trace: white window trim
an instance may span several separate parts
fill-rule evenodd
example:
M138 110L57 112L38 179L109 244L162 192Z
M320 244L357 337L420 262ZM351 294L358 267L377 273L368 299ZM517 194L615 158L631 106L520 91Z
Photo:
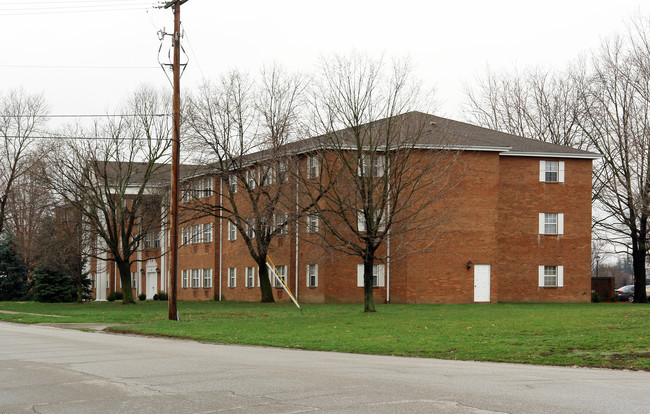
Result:
M250 190L252 190L256 188L256 180L255 182L256 170L254 169L248 169L246 173L246 182Z
M237 240L237 229L234 223L230 221L228 221L228 234L227 238L229 241L233 241Z
M357 215L357 228L359 232L366 232L366 224L363 210L358 210ZM378 232L384 232L386 225L386 213L383 213L377 229ZM377 216L379 212L375 211L373 215L373 220L376 221Z
M285 265L280 265L275 267L279 276L283 279L285 284L287 283L287 266ZM274 276L270 275L268 276L272 277L273 283L273 287L280 288L282 287L282 284L279 282L277 280Z
M546 181L546 160L540 160L540 166L539 181L542 182L564 183L565 179L565 161L558 161L558 181Z
M281 182L288 182L289 177L288 170L288 162L286 161L280 161L278 164L278 175Z
M542 235L548 234L551 235L564 235L564 213L539 213L539 234ZM557 214L557 233L545 233L545 218L546 214Z
M538 269L538 287L563 287L564 276L563 267L565 266L556 266L557 272L557 286L549 286L545 285L545 265L540 265Z
M181 287L184 288L188 288L189 284L189 279L188 272L187 270L183 270L181 271L182 277L182 282Z
M200 288L202 280L201 279L201 274L200 269L192 269L191 272L191 287L194 288ZM196 276L196 283L195 280L195 274Z
M231 288L235 288L236 287L237 277L237 268L228 268L228 272L227 287Z
M246 267L245 270L245 287L251 288L255 287L255 272L254 267ZM252 275L250 275L250 271L251 269L252 271Z
M250 239L254 239L256 235L255 228L255 222L253 218L246 223L246 234Z
M228 185L232 194L233 194L237 193L238 187L237 177L235 174L231 174L229 177L228 181Z
M202 286L206 288L212 288L213 283L212 282L212 269L202 269L201 276ZM205 282L208 281L208 283Z
M385 287L385 264L373 264L373 276L377 273L377 284L372 287ZM357 287L364 287L364 265L360 263L357 267Z
M202 181L202 193L203 197L208 197L212 195L213 185L212 178L210 177L205 177Z
M318 287L318 278L319 280L318 273L318 265L316 264L306 265L306 286L309 287ZM312 267L313 266L315 273L315 280L313 284L309 283L311 282L311 277L310 271Z
M209 243L213 241L213 224L211 223L204 223L202 226L202 242L207 243Z
M200 225L194 225L189 229L191 229L190 234L190 243L193 244L201 243L202 233L202 226Z
M307 230L306 228L307 233L318 233L319 229L319 217L317 212L313 211L307 215Z
M318 156L308 156L307 161L307 177L308 179L313 178L318 178L319 176L319 168L320 170L319 160Z
M385 173L385 159L381 153L375 153L373 160L375 164L374 169L372 177L376 178L383 177ZM365 153L361 155L359 162L360 164L358 167L358 175L365 177L371 177L370 172L370 166L371 154Z
M279 229L278 234L280 235L284 235L288 234L288 214L286 213L280 213L278 214L273 216L274 226L275 224L276 229Z

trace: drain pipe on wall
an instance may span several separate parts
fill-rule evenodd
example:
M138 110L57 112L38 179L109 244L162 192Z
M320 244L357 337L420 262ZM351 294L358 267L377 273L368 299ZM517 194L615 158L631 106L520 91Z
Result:
M296 300L299 300L299 223L299 183L296 179L296 209L295 232L295 294Z
M223 225L222 213L219 217L219 297L218 301L222 301L222 271L223 241ZM224 179L220 178L220 183L219 206L219 211L221 212L223 195L223 180Z
M386 303L389 304L390 302L390 228L388 228L387 233L387 249L386 272L386 286L387 290L386 297ZM388 191L387 209L386 213L389 220L390 218L391 211L390 198L390 191L391 189L390 184L390 180L387 187ZM389 175L390 173L390 164L389 166ZM389 221L392 223L392 220Z

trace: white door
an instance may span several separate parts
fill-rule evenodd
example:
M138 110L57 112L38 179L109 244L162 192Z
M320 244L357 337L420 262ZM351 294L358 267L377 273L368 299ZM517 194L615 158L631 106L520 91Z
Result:
M106 299L107 277L105 272L98 272L96 275L96 281L95 286L96 290L95 301L105 301Z
M153 271L154 272L147 272L146 277L146 295L147 299L153 299L154 295L158 294L157 279L157 272Z
M490 302L490 265L474 265L474 302Z

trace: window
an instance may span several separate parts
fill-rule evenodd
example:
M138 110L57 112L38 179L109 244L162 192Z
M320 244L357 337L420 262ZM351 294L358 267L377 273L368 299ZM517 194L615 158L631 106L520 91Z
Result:
M318 217L318 213L316 212L310 212L307 216L307 232L310 233L317 233L319 228Z
M538 283L539 287L563 287L563 266L539 266L539 276Z
M286 285L287 279L287 268L286 264L281 266L277 266L276 268L278 275L284 282ZM273 286L279 288L283 287L282 286L282 282L281 284L274 276L273 279Z
M232 194L237 193L237 176L235 175L230 175L229 178L228 183L230 190L230 191Z
M270 185L274 183L274 178L275 170L269 166L261 166L259 169L259 178L258 182L262 185Z
M280 230L277 234L284 235L288 234L288 216L286 213L274 215L274 220L276 228Z
M359 175L362 175L364 177L384 177L384 160L383 155L378 153L373 154L362 154L360 161L361 165L359 169Z
M255 238L255 223L254 219L250 219L246 224L246 232L247 236L251 239Z
M229 241L233 241L237 239L237 229L234 223L229 221L228 224L228 239Z
M132 272L131 275L131 280L132 288L137 288L138 286L137 281L138 283L137 272Z
M307 272L306 279L307 287L317 287L318 285L318 265L316 264L310 264L312 265L307 265Z
M213 188L212 184L212 180L213 181L211 177L207 177L203 179L203 184L202 182L203 188L203 197L208 197L212 195Z
M278 164L278 182L287 182L289 178L288 171L288 162L286 161L280 161Z
M181 287L183 288L187 288L188 286L188 271L186 270L182 270L182 283Z
M202 226L203 230L202 235L202 240L204 243L208 243L212 242L213 238L213 224L211 223L204 223Z
M373 266L372 272L373 274L373 287L381 287L385 286L385 264L377 264ZM364 265L360 263L357 267L357 287L364 287Z
M201 287L200 284L200 274L199 269L193 269L191 270L192 276L192 288L196 288Z
M363 210L358 210L358 221L357 223L359 232L366 232L366 225L365 216ZM384 232L385 230L386 214L382 212L382 214L379 224L378 222L377 232ZM376 222L379 212L375 211L373 214L373 221Z
M564 230L564 213L539 213L539 234L552 235L562 235Z
M192 197L195 199L201 198L202 194L201 187L202 183L201 180L196 180L193 182L192 189Z
M255 286L255 268L253 267L247 267L246 270L245 287L247 287L251 288Z
M183 227L181 231L182 235L182 244L184 244L184 245L189 243L189 228L185 227L184 229Z
M153 232L152 233L148 233L145 235L144 246L145 249L159 248L160 246L159 232Z
M201 241L201 225L193 225L195 226L191 226L191 238L190 243L194 243L193 244L202 242Z
M250 190L254 189L256 187L255 176L255 170L253 169L249 169L251 170L248 170L246 175L247 177L247 184Z
M236 274L237 269L235 268L228 268L228 287L233 288L237 287L236 286L236 278L237 280Z
M185 183L184 183L181 189L181 200L184 204L185 203L189 202L190 198L190 191L189 184Z
M203 272L203 287L206 288L211 288L212 286L212 269L203 269L202 274Z
M565 169L565 165L564 161L548 161L540 160L540 175L539 182L564 182Z
M309 156L307 159L307 178L315 178L319 177L319 160L317 156Z

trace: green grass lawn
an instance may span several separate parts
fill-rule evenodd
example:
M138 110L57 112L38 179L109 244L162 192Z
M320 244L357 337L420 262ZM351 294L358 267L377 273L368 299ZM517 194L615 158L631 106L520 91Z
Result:
M555 365L569 365L623 369L650 370L650 306L641 304L614 303L604 304L383 305L379 305L375 314L363 314L361 305L303 305L305 316L301 315L293 305L221 302L180 302L178 306L181 322L167 321L167 302L141 302L134 306L123 306L119 303L51 304L0 302L0 310L62 315L69 318L57 318L19 314L0 314L0 320L27 323L72 323L91 322L130 325L108 328L112 331L189 339L208 342L255 345L359 353Z

